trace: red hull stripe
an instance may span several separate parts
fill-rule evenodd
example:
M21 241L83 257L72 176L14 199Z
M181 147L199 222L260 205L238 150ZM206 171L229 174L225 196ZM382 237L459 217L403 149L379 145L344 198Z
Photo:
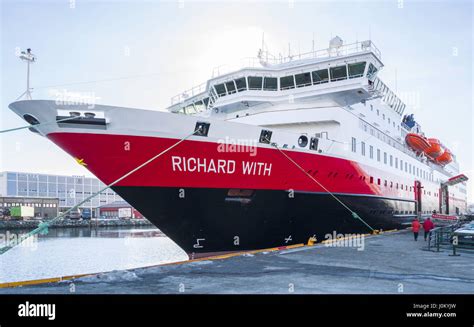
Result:
M116 185L121 186L190 187L252 189L285 190L292 189L296 191L326 192L301 171L277 150L269 148L259 148L254 152L221 152L222 144L191 140L187 140ZM75 158L82 159L88 169L105 183L109 184L175 143L175 139L139 136L79 133L51 133L47 137ZM323 185L332 192L358 194L394 196L398 198L397 194L382 194L379 185L369 183L369 177L357 163L349 160L311 153L284 151Z

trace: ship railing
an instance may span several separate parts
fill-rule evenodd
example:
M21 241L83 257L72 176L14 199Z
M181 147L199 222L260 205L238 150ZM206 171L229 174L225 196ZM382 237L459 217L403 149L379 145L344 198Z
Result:
M267 51L260 51L257 57L250 57L244 58L232 64L226 64L214 68L212 72L212 78L218 77L245 68L262 68L295 62L300 60L317 59L345 56L360 53L367 53L372 52L381 61L381 51L376 47L372 41L368 40L365 41L357 42L337 47L333 47L302 53L285 56L275 56Z
M176 95L171 98L171 105L175 105L176 104L181 103L193 97L203 93L207 90L207 83L203 83L186 90L181 93Z

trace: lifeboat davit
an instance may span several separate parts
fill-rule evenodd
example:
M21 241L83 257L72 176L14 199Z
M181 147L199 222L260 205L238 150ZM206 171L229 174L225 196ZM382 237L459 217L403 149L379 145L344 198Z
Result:
M430 147L430 144L428 140L423 136L419 134L413 133L408 133L405 138L406 143L414 150L418 152L423 152Z
M436 158L436 162L441 165L445 165L450 163L452 160L452 154L449 149L445 149L445 151L441 155Z
M444 152L444 150L439 140L438 139L430 138L429 137L428 141L430 145L427 149L424 150L424 153L429 157L433 159L435 159L442 155Z

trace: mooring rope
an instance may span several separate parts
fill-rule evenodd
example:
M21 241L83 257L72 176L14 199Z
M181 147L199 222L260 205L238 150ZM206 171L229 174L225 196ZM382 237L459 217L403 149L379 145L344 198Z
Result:
M31 128L33 128L48 125L55 123L61 122L69 120L76 119L80 118L81 117L72 116L71 117L67 117L62 119L51 121L46 122L37 124L32 124L14 128L4 130L0 130L0 134L24 129Z
M285 153L280 149L276 143L272 143L273 146L284 156L307 176L323 189L329 194L339 203L346 209L351 213L352 217L359 220L374 233L376 230L374 229L366 222L354 211L351 209L335 195L330 191L322 184L311 175L305 170L297 163Z
M193 133L189 134L161 152L135 168L114 181L103 188L72 207L54 218L46 222L41 222L36 229L33 230L17 239L10 244L8 244L0 249L0 256L6 252L21 243L25 240L34 235L39 234L43 235L48 233L48 228L56 221L64 217L68 213L78 208L78 207L111 187L129 176L147 165L158 158L178 145L202 129L202 126L199 126Z

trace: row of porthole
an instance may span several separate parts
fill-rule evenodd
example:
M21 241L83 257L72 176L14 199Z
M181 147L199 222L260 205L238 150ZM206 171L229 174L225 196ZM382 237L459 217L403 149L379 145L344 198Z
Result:
M415 211L405 210L378 210L372 209L371 211L370 209L370 214L378 214L376 213L383 214L407 214L405 215L412 214L416 214L416 212ZM432 212L428 210L421 211L422 214L428 214L432 213Z
M311 176L315 177L318 172L318 170L314 170L314 171L311 169L306 172ZM328 178L333 177L331 178L335 178L338 176L338 172L334 172L332 171L328 173ZM384 181L384 186L388 187L393 188L393 181L392 183L391 181L389 185L387 180ZM405 191L414 192L414 187L410 186L408 190L408 185L405 185L405 186ZM401 184L395 183L396 189L404 190L403 186L404 186L403 184ZM354 176L354 174L346 174L345 177L347 179L352 179ZM358 180L364 181L366 180L366 176L360 175ZM381 186L381 178L377 179L377 184ZM370 176L370 183L373 184L374 182L374 178ZM434 198L435 197L439 197L437 193L433 193ZM424 189L422 194L427 195L426 189L425 191ZM429 197L431 195L431 191L429 191L428 193Z

